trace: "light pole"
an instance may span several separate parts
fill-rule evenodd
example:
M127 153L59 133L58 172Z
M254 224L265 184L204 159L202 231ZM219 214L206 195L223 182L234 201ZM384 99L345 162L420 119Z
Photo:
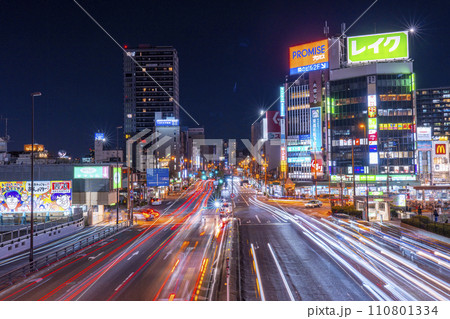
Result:
M352 155L352 169L353 187L353 204L355 208L356 206L356 201L355 203L356 195L355 175L354 158L354 143L355 139L353 134L352 139L351 145Z
M31 128L32 132L31 137L31 173L31 209L30 216L31 220L30 227L30 248L29 259L30 263L33 262L33 248L34 244L33 240L34 232L34 208L33 210L34 202L34 97L36 96L40 96L43 94L40 92L33 92L35 93L31 93L32 101L32 119Z
M368 222L369 220L369 196L368 183L368 179L367 172L364 167L365 174L366 192L366 218ZM364 136L366 140L367 144L367 149L366 147L367 152L367 156L369 156L369 142L368 137L366 134L366 127L364 124L360 124L360 128L363 128L364 130ZM367 163L367 166L369 170L369 163Z
M116 188L116 194L117 198L116 209L116 225L120 224L119 223L119 180L121 184L121 178L119 178L119 166L118 147L118 136L119 129L122 129L122 126L118 126L117 128L116 126L116 174L114 174L113 186L115 180Z

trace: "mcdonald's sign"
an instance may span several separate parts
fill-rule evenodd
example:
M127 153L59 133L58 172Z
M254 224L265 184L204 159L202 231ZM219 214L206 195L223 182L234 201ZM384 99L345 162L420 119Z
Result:
M435 154L438 155L446 155L446 144L435 144Z

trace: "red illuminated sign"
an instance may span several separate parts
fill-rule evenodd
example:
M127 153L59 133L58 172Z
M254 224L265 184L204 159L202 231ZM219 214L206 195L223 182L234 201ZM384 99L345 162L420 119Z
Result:
M438 155L445 155L446 153L446 144L436 144L435 147L435 154Z
M321 159L316 159L318 160L312 160L311 163L311 172L313 173L318 172L316 173L321 173L323 168L322 161Z

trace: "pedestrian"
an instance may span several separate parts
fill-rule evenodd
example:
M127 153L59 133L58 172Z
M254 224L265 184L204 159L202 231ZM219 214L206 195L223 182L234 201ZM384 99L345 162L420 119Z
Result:
M438 220L438 213L436 208L435 207L434 212L435 222L439 221Z
M419 204L417 211L419 216L422 215L422 209L420 205Z

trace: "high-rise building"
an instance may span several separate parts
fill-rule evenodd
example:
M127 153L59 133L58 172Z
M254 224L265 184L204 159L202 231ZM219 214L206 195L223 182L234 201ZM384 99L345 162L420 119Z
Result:
M163 118L172 118L179 119L179 107L177 103L179 100L179 70L178 57L176 49L170 46L158 46L140 45L136 48L129 48L125 46L126 53L124 53L124 131L126 139L130 137L146 128L153 131L155 127L155 113L160 112Z
M439 88L418 89L416 94L417 102L417 127L431 127L432 140L447 140L450 136L450 87L441 87Z
M315 181L316 189L326 185L329 178L333 188L346 182L351 184L355 173L356 195L363 195L367 191L365 181L370 182L367 186L370 190L382 192L388 181L397 187L401 187L416 181L415 132L416 125L415 84L412 61L408 57L408 32L393 32L385 34L377 34L364 36L331 38L296 46L290 48L290 74L285 84L286 130L287 161L288 167L287 176L298 186L311 185L311 181Z
M365 195L368 186L371 191L386 191L388 182L391 189L405 186L416 180L415 141L416 116L415 109L415 83L413 71L413 64L408 55L408 32L395 32L395 33L350 37L345 41L339 41L340 52L346 52L346 58L342 60L339 67L330 69L330 79L327 92L327 102L328 134L327 149L330 158L328 164L332 182L352 182L354 173L356 184L356 195ZM367 181L369 185L363 185Z

